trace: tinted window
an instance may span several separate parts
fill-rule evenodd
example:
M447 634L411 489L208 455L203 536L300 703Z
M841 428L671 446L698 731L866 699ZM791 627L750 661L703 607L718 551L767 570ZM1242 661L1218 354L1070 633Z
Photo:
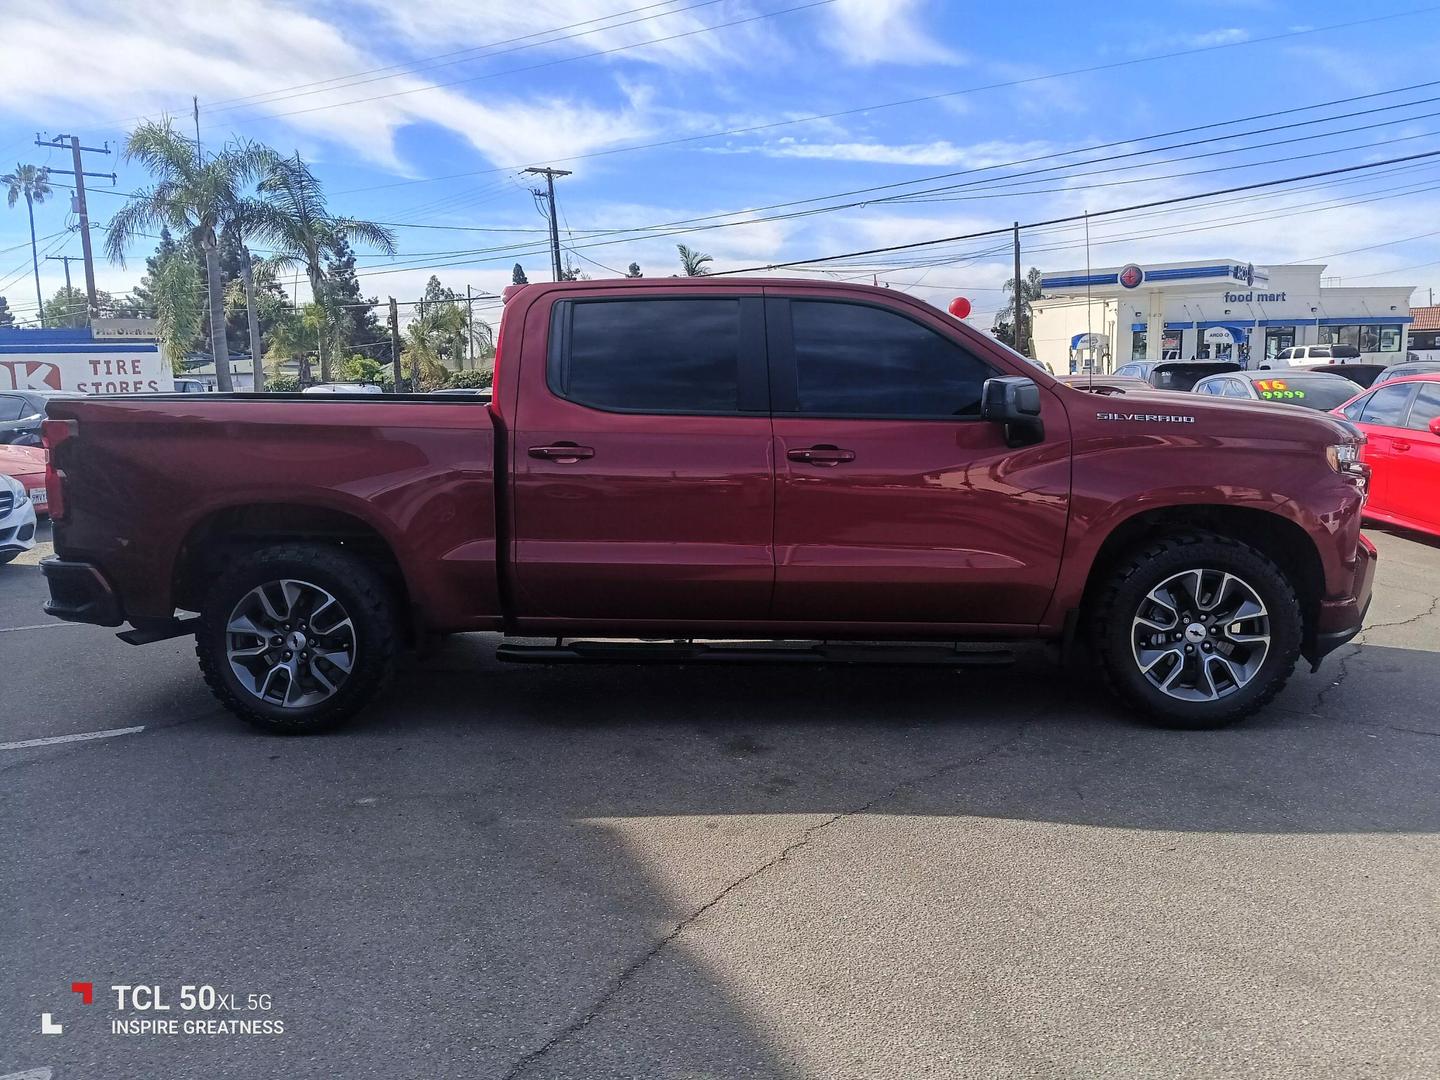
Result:
M23 415L28 415L35 411L28 407L28 403L21 397L9 395L0 395L0 421L16 420Z
M988 366L952 341L902 315L879 308L843 303L794 301L790 302L800 412L833 415L979 417L982 382L994 374Z
M1293 378L1288 380L1289 389L1294 397L1281 399L1306 407L1328 411L1339 406L1349 400L1359 391L1358 385L1339 378L1322 378L1305 379Z
M1347 419L1351 421L1359 421L1364 410L1373 394L1355 400L1342 411L1342 415Z
M649 299L558 304L557 326L569 313L568 346L551 349L549 377L550 389L572 401L601 408L645 412L738 412L740 332L740 301L733 299Z
M1224 391L1223 380L1206 380L1195 386L1195 392L1208 395L1221 395Z
M1360 417L1361 422L1375 425L1397 427L1401 426L1406 407L1413 390L1412 384L1393 384L1382 387L1370 396Z
M1440 415L1440 383L1425 383L1420 386L1410 412L1407 426L1417 430L1428 430L1429 422Z

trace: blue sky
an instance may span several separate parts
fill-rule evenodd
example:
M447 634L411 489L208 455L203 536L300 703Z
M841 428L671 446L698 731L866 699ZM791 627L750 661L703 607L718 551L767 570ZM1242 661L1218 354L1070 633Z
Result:
M521 167L549 163L575 172L558 183L566 244L580 269L598 278L637 260L649 277L674 273L677 240L710 253L724 270L978 231L1440 149L1440 84L1424 87L1440 37L1440 9L1418 3L1339 4L1328 0L1181 0L1149 6L1041 3L1003 5L907 0L578 0L287 3L277 0L141 5L128 0L73 0L42 7L4 0L0 20L0 172L20 161L68 167L68 155L33 146L34 132L80 134L87 143L118 145L136 117L171 112L189 128L191 95L199 96L204 143L251 137L308 157L327 184L335 211L396 223L400 257L362 256L367 293L415 298L432 272L455 288L500 289L518 257L535 281L548 274L543 225ZM1419 304L1440 280L1440 178L1440 157L1170 211L1094 222L1092 257L1097 265L1218 255L1262 262L1325 261L1345 284L1415 284ZM1005 241L973 241L825 264L831 275L887 281L941 303L960 293L973 298L976 324L987 328L1009 268ZM0 214L0 291L23 318L34 310L24 204ZM1027 231L1025 263L1051 270L1084 265L1083 230L1068 226ZM36 212L45 252L79 255L79 237L67 229L68 191ZM1147 135L1365 95L1364 100L1158 140ZM136 248L128 266L100 265L100 286L121 293L136 283L148 248ZM1159 152L1154 147L1362 111L1367 114ZM119 171L118 193L146 182L137 167L95 156L86 167ZM101 224L121 199L101 181L90 203ZM41 264L45 295L64 282L59 262ZM862 205L838 193L885 186Z

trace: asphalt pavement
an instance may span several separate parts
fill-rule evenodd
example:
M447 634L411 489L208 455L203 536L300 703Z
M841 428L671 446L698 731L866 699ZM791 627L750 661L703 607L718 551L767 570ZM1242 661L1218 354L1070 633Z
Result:
M1207 734L1153 731L1124 716L1095 686L1061 677L1036 650L1001 670L551 668L497 665L487 636L456 638L439 654L408 666L387 698L346 731L316 738L266 738L220 711L201 684L187 639L134 649L103 629L52 624L38 609L45 590L32 557L0 573L0 1078L517 1077L1436 1077L1440 1057L1440 545L1413 534L1374 531L1382 556L1369 629L1312 675L1299 670L1277 703L1240 728ZM187 1010L182 988L208 986L223 997ZM165 1010L137 1009L151 997L113 986L157 987ZM100 739L32 745L35 740L133 729Z

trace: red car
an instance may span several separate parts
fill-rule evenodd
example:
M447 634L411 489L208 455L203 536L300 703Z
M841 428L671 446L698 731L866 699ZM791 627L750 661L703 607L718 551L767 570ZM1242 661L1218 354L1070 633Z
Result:
M26 488L37 515L45 515L48 511L46 482L47 452L39 447L15 445L0 445L0 473L12 476Z
M956 650L955 641L1039 638L1089 646L1122 699L1172 725L1200 728L1237 720L1272 699L1302 654L1314 663L1360 631L1377 564L1360 528L1364 475L1355 429L1326 413L1181 393L1097 396L1063 384L1019 355L920 300L882 288L803 281L709 277L539 283L508 289L498 341L493 402L432 395L225 395L99 397L51 402L45 424L56 557L44 562L54 616L103 625L132 624L124 639L138 644L196 632L202 672L226 706L269 731L311 731L349 715L380 689L400 650L455 631L512 634L496 658L515 662L991 663L994 650Z
M1333 411L1358 426L1368 438L1360 453L1372 472L1364 517L1440 536L1440 372L1399 377L1379 384Z

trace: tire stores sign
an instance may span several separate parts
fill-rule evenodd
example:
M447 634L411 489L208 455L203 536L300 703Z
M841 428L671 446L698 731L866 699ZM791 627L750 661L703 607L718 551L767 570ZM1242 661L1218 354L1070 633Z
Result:
M62 341L39 339L33 345L10 334L0 342L0 389L66 390L100 394L160 392L173 390L172 372L154 339L154 321L138 319L96 319L88 340Z

